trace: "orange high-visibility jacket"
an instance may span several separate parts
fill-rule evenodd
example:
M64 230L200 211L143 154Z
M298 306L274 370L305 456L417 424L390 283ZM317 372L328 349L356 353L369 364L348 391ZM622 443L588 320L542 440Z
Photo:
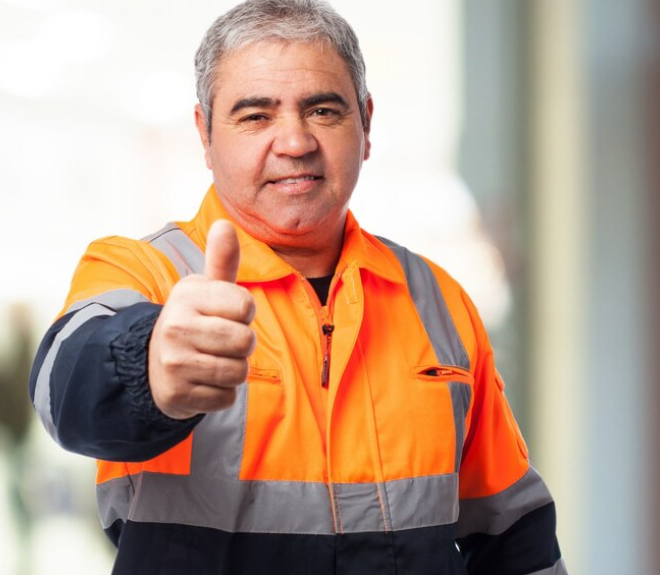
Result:
M555 513L552 498L528 459L527 449L506 400L486 334L472 302L457 283L439 267L397 245L364 233L349 212L341 256L331 283L327 305L322 306L310 283L265 245L237 228L242 256L237 281L254 295L257 311L253 325L258 344L251 358L247 385L239 386L237 402L226 410L180 422L159 413L148 390L146 358L150 331L174 284L184 275L203 272L207 230L215 219L229 218L212 186L194 220L171 225L140 242L112 236L92 243L78 266L64 310L42 342L31 377L31 396L44 425L63 447L98 458L97 494L102 524L119 548L115 573L320 574L528 574L559 575L566 573L555 537Z

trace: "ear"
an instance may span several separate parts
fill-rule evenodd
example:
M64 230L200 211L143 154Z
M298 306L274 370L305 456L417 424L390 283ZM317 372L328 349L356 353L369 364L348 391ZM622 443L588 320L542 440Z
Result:
M366 124L364 127L365 139L365 143L363 160L369 159L371 146L370 135L371 126L373 111L373 100L370 93L368 94L366 104Z
M201 104L197 103L194 109L195 124L203 146L206 165L208 169L212 169L212 165L210 153L210 141L205 116L202 109Z

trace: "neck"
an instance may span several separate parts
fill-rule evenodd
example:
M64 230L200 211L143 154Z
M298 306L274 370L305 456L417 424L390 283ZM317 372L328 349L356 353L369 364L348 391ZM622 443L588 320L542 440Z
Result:
M304 276L307 277L323 277L333 274L336 268L341 253L342 243L341 239L337 242L328 242L328 244L318 249L310 248L294 248L287 246L280 246L272 245L270 246L281 258Z

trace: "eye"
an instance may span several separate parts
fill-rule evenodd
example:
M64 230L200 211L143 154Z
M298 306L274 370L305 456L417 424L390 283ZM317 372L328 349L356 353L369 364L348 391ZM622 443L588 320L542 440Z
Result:
M339 124L345 116L342 111L336 108L328 107L319 107L310 109L307 116L309 120L320 125L333 126Z
M318 117L333 117L339 115L338 111L334 109L325 107L316 108L311 111L310 115Z
M262 123L268 120L268 118L265 114L257 113L253 113L240 118L238 123L245 124L253 124Z

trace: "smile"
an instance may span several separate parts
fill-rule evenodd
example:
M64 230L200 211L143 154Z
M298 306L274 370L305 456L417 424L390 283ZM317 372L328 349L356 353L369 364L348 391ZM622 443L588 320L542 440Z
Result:
M308 175L309 176L290 177L276 180L272 180L271 183L276 184L282 184L286 185L295 184L307 181L312 181L317 180L322 178L318 176Z

